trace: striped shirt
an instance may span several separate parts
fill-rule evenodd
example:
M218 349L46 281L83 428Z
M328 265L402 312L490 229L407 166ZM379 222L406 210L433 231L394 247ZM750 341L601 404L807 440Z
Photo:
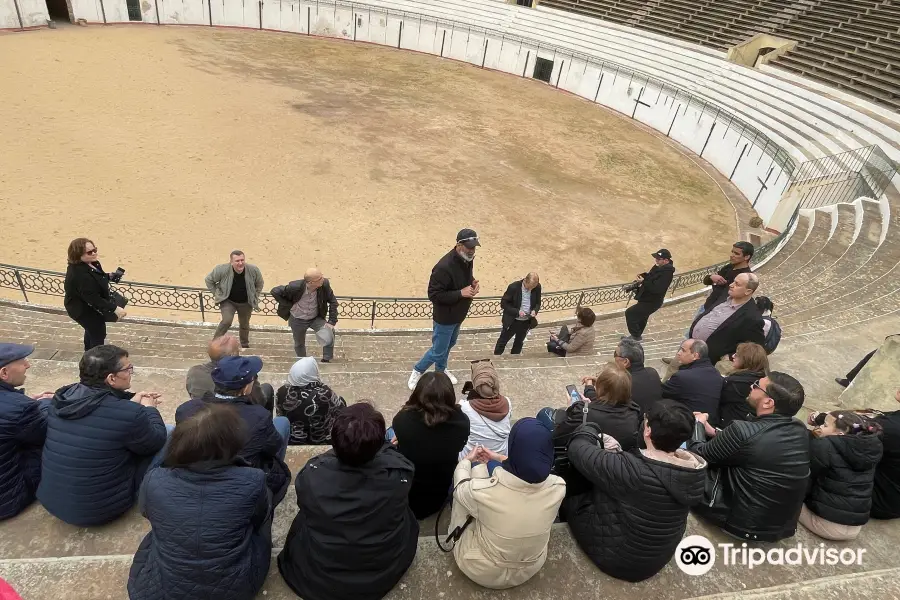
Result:
M530 320L531 302L531 292L528 290L523 281L522 286L522 300L520 309L521 313L517 318L517 320ZM525 316L520 316L523 312Z

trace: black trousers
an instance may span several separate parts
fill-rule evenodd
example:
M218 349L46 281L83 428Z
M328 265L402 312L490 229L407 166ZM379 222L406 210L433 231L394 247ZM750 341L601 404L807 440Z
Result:
M852 370L847 373L846 378L851 383L878 350L876 349L867 354Z
M513 345L511 351L512 354L520 354L522 350L529 326L529 321L515 319L508 327L504 326L496 343L494 351L494 355L502 355L509 340L514 337Z
M83 342L85 351L89 350L94 347L104 344L107 333L106 323L102 315L93 311L88 311L79 316L75 321L84 328L84 333Z
M630 335L634 338L641 338L646 327L650 316L663 305L659 302L639 302L627 308L625 312L626 323Z

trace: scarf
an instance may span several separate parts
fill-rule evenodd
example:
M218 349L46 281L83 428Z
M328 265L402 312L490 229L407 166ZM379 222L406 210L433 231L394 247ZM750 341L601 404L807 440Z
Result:
M304 357L297 361L291 368L287 377L287 381L290 386L300 387L319 382L319 367L314 357Z
M509 413L509 404L507 398L502 396L487 399L479 397L477 392L473 390L469 394L467 398L472 409L480 415L485 418L495 422L502 421Z
M552 435L547 427L540 423L537 419L529 417L518 420L510 431L508 442L508 457L502 466L508 472L528 483L535 484L542 483L550 475L553 464L554 453Z

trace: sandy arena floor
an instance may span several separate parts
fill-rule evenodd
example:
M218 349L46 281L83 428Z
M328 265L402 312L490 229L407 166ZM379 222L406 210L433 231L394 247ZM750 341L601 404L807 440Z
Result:
M424 55L378 47L274 33L166 27L88 27L0 36L0 207L6 216L0 241L0 262L64 271L68 240L83 235L94 238L108 271L121 264L132 280L200 286L212 265L227 261L231 248L241 248L263 270L267 288L299 276L307 266L317 265L331 278L337 294L423 296L432 263L452 246L457 230L471 225L484 243L475 266L485 295L501 294L507 283L533 268L540 272L545 291L624 281L653 264L648 254L661 246L671 248L680 271L722 260L736 234L733 209L709 177L673 148L618 115L540 83Z

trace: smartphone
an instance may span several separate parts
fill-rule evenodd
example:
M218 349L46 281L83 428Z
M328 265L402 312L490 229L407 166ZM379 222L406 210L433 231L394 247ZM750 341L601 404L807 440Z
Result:
M395 435L395 433L393 427L390 427L386 430L385 437L386 442L390 443Z
M567 395L569 399L569 404L571 405L579 401L581 401L581 397L577 390L576 386L572 385L567 385L566 387Z
M681 449L687 449L687 442L685 441L678 447Z

